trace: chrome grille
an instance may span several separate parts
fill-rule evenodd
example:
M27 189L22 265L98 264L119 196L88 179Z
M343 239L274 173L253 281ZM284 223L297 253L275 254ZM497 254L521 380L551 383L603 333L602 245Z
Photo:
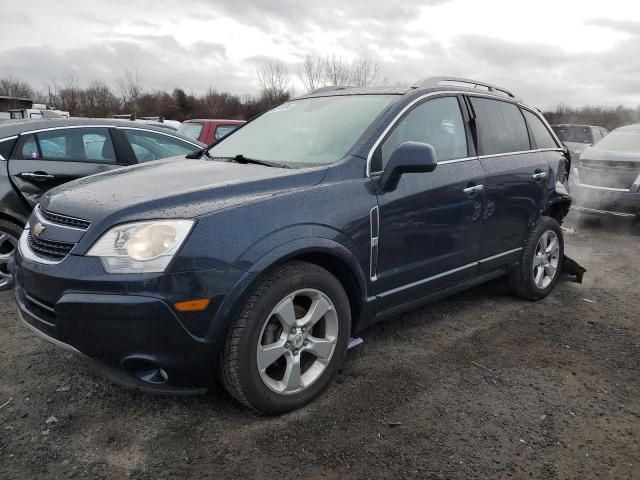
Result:
M66 257L71 251L76 244L42 239L35 237L29 232L27 239L30 249L37 255L50 260L60 260Z
M50 212L39 207L39 211L42 216L49 221L56 224L67 226L84 230L88 229L90 225L89 221L77 218Z

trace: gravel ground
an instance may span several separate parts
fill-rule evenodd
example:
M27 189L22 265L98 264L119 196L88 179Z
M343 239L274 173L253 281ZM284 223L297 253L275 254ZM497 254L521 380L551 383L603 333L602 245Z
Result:
M373 327L364 334L365 343L353 349L336 381L317 402L299 411L276 418L260 417L241 409L223 391L192 398L159 397L133 392L108 384L76 358L34 337L17 319L11 293L0 293L0 479L90 478L94 479L231 478L384 479L417 478L467 479L474 478L538 478L543 479L640 478L640 261L640 237L627 223L608 223L576 227L566 235L567 253L589 270L582 285L564 280L547 299L533 304L510 297L499 280Z

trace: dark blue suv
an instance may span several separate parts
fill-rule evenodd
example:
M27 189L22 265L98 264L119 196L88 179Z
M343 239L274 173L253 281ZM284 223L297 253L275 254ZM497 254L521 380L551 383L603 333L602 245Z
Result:
M217 374L231 394L242 403L261 412L280 413L300 407L321 393L343 361L350 337L374 322L505 274L516 295L533 301L545 297L555 286L563 263L563 237L560 225L572 202L565 189L570 160L547 123L536 110L524 105L503 89L471 80L437 78L422 81L410 88L329 88L288 102L261 115L215 145L180 161L162 160L81 179L46 193L32 214L16 253L16 298L25 323L38 334L91 360L116 381L148 391L194 393L208 388Z

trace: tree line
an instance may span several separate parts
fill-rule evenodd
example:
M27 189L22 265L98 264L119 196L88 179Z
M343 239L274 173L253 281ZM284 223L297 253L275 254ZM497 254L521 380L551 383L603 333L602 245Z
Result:
M179 87L169 90L150 91L145 89L143 76L135 69L127 69L110 86L102 80L94 80L83 86L72 72L68 74L60 82L54 81L37 90L24 80L8 75L0 79L0 95L33 99L37 103L44 103L55 109L69 111L72 116L101 118L119 114L132 114L138 116L161 116L168 119L183 120L191 118L215 118L248 119L301 93L307 93L326 86L349 86L366 87L384 83L379 65L366 57L350 61L338 55L333 54L325 56L307 55L299 65L289 66L278 60L269 60L256 70L256 80L260 88L257 95L239 95L210 88L203 94L192 94ZM594 106L572 107L561 105L543 113L550 123L572 123L596 125L612 130L616 127L640 121L640 106L633 108L621 106ZM304 88L302 92L295 92L294 79Z
M127 69L114 82L112 87L102 80L93 80L83 86L71 71L60 81L53 81L38 91L24 80L8 75L0 79L0 95L32 99L37 103L46 104L52 108L67 111L73 116L98 118L121 114L131 114L137 116L161 116L167 119L183 120L191 118L213 118L248 119L287 100L296 94L293 82L295 76L304 87L304 94L326 85L346 85L367 86L372 85L379 80L379 65L367 58L350 62L337 55L322 57L308 55L301 64L292 68L277 60L269 60L256 70L256 79L261 91L255 95L239 95L210 88L203 94L188 93L178 86L172 90L145 90L144 76L134 69Z

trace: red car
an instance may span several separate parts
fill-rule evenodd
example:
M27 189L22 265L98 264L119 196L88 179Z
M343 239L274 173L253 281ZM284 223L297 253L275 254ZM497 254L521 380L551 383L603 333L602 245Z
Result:
M207 119L194 119L187 120L178 128L178 133L185 136L201 142L210 145L215 143L245 123L245 121L239 120Z

